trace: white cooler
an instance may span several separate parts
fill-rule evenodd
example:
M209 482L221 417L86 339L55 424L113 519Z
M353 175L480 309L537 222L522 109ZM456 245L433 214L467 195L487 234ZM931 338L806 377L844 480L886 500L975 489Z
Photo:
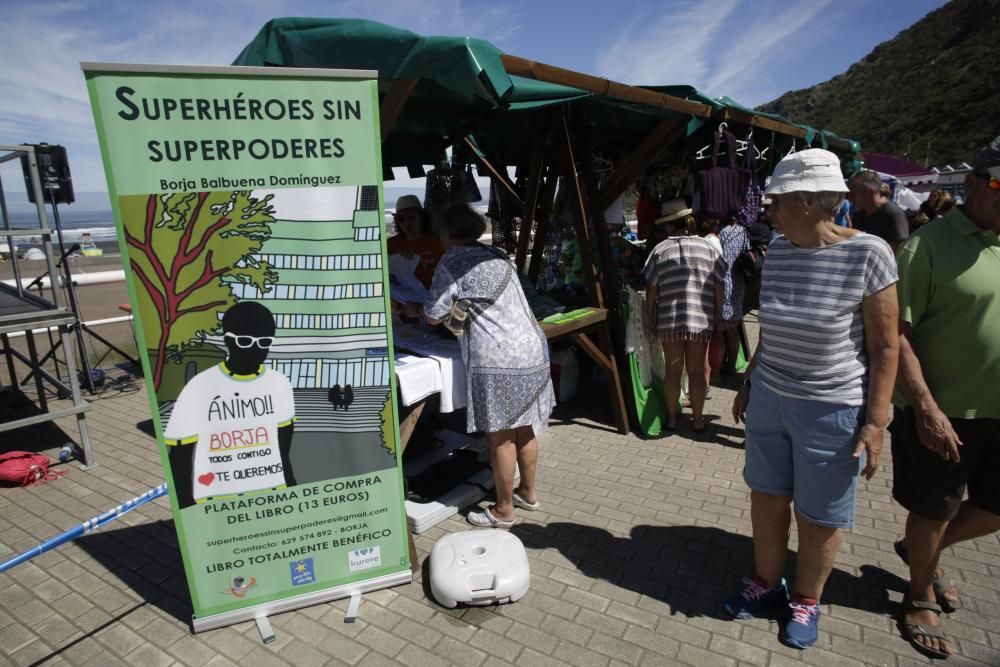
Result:
M439 603L448 608L455 608L457 604L482 605L517 601L528 591L530 578L529 564L523 544L518 538L505 530L485 529L449 534L438 540L432 549L430 557L430 585L432 594Z

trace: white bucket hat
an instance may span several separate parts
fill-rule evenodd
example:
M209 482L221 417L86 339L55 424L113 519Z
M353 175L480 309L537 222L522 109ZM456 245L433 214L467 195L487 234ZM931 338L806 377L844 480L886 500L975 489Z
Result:
M811 148L788 155L778 163L764 193L765 196L778 195L796 191L805 192L848 192L840 167L840 161L834 153L824 149Z
M693 211L687 204L684 198L679 198L666 201L661 206L661 216L654 220L654 224L671 221L691 214Z

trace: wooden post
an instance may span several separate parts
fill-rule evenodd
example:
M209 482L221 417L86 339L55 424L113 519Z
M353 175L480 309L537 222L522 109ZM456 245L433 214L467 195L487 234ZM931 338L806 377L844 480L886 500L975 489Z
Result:
M556 159L555 155L549 162L548 173L541 192L537 226L532 246L531 255L528 271L529 280L533 286L537 286L544 249L546 243L550 220L552 213L558 180L558 171L555 167Z
M605 302L600 283L596 274L596 267L593 260L587 211L581 184L575 161L571 136L567 119L567 106L563 105L561 118L569 168L573 180L578 210L578 215L573 217L578 235L578 241L587 285L596 306L604 308Z
M384 142L394 126L399 116L417 83L419 79L397 79L392 81L389 89L380 106L380 117L381 139Z
M545 147L544 142L540 141L540 137L535 136L535 150L532 152L528 178L528 187L527 200L523 209L515 259L515 265L519 274L524 272L527 253L533 224L535 223L545 159Z
M608 313L605 324L600 331L602 345L611 363L612 368L609 374L609 395L613 405L619 407L622 418L638 428L638 418L633 401L625 401L622 392L622 381L618 370L628 368L625 351L625 327L620 310L619 291L620 286L617 277L617 268L612 256L612 251L604 215L604 208L594 209L594 203L597 199L597 186L593 160L588 134L581 124L575 134L584 148L580 158L587 201L591 204L591 216L593 232L596 236L601 270L601 284L604 290Z

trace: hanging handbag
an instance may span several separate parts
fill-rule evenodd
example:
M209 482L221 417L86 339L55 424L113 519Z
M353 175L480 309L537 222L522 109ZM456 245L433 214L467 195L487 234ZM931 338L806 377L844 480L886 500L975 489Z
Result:
M700 210L702 216L721 220L730 219L739 211L743 202L749 176L746 170L736 167L736 140L734 135L726 130L715 133L711 167L697 172L701 203ZM726 139L728 166L718 166L718 155L722 138Z
M747 176L747 184L742 204L736 215L737 222L747 228L758 220L762 191L755 181L754 176L756 164L756 152L751 131L747 136L743 167Z

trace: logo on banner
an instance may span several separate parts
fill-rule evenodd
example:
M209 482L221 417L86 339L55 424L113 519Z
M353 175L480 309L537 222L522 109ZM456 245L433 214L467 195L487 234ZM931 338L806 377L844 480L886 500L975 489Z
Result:
M380 551L380 547L375 546L348 552L349 570L352 572L377 567L382 564Z
M251 588L255 586L257 582L254 577L237 576L232 578L227 592L238 598L243 598Z
M292 585L297 586L313 583L316 581L313 562L313 558L307 558L301 560L290 562L291 576L291 581Z

